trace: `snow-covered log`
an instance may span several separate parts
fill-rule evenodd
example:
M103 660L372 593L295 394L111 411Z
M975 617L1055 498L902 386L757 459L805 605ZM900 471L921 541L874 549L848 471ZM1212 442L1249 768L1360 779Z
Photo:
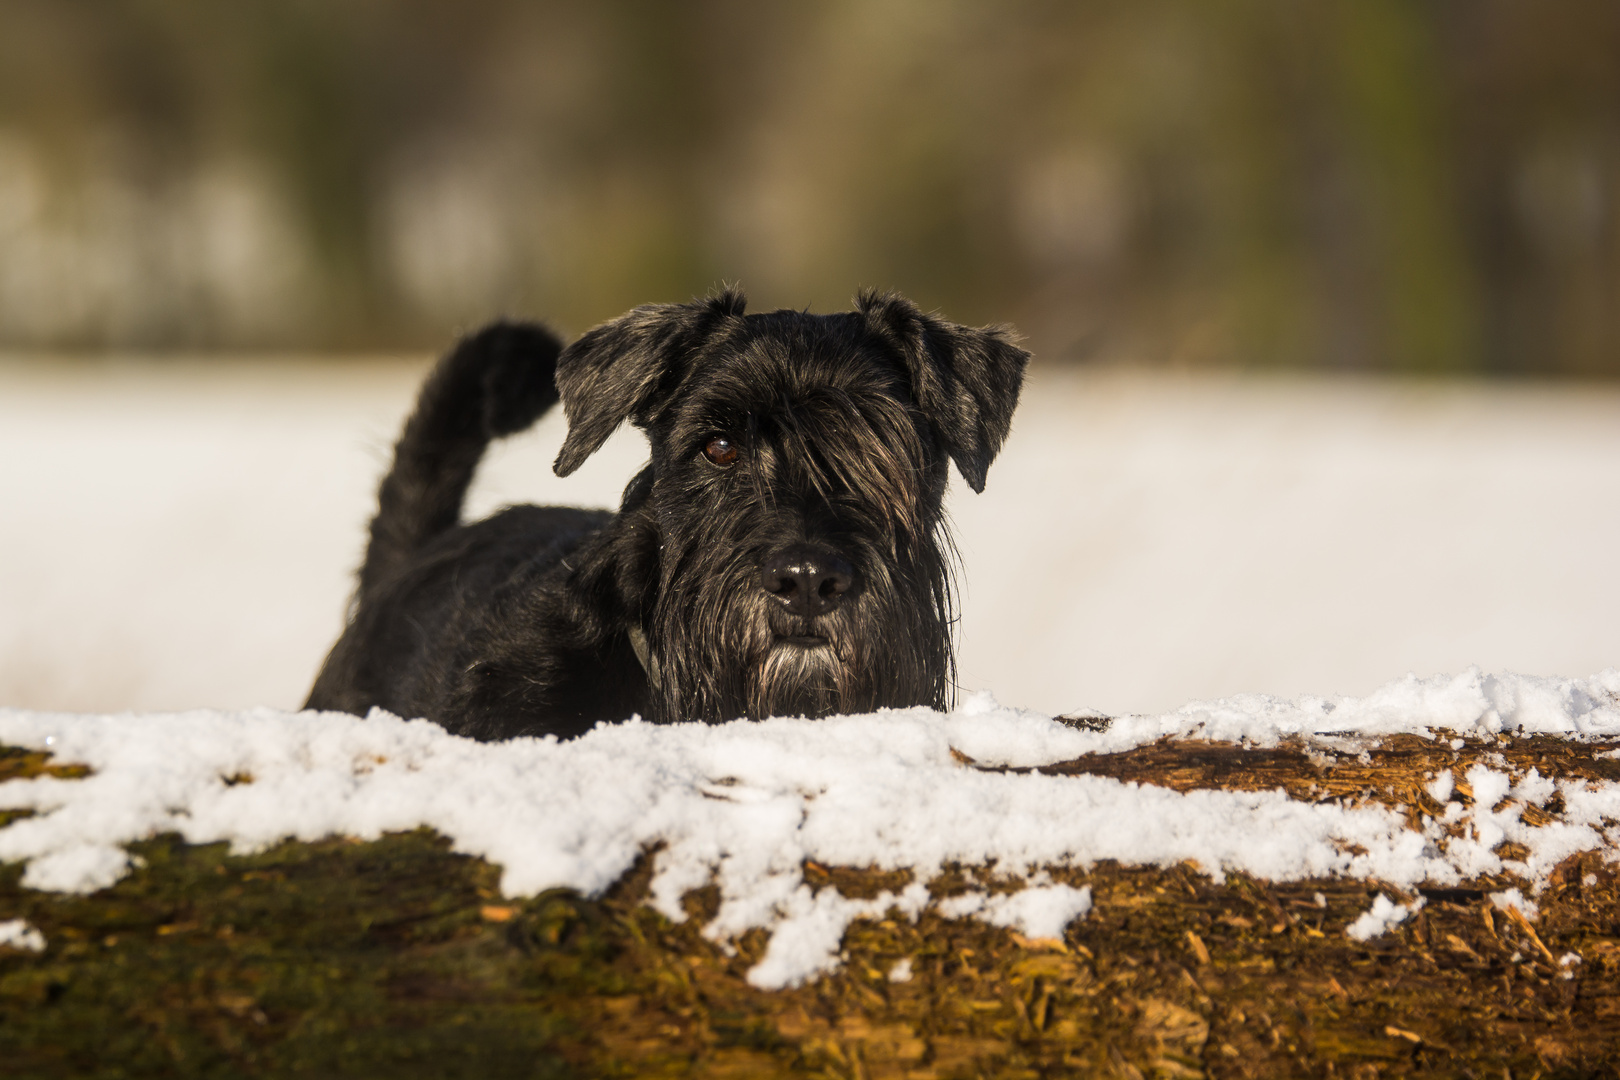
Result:
M969 1076L1606 1075L1620 1065L1620 671L1577 680L1468 673L1453 678L1405 679L1361 700L1238 698L1151 717L1045 717L974 698L957 710L703 726L609 725L573 742L471 743L421 721L270 712L89 716L0 711L0 923L0 1058L30 1076L79 1076L115 1062L129 1075L728 1075Z

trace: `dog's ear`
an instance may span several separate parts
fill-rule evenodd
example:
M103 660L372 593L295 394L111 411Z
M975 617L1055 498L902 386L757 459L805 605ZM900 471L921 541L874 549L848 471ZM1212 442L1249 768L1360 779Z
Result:
M729 321L741 318L747 302L740 290L732 288L708 299L682 304L646 305L590 330L562 351L556 366L556 382L568 423L568 433L553 467L558 476L571 475L627 418L643 427L684 376L692 357Z
M969 328L922 313L912 302L895 294L863 290L855 302L869 331L885 341L903 357L909 369L913 393L923 415L933 424L961 474L975 492L983 491L988 468L1009 432L1029 354L1015 344L1011 332L1003 327Z

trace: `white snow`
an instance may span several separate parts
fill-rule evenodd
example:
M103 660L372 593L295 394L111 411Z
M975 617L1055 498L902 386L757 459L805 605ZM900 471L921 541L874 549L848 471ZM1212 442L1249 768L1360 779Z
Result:
M1031 756L1118 751L1166 737L1214 739L1270 746L1289 736L1336 734L1363 737L1412 732L1429 737L1444 735L1547 734L1620 735L1620 669L1611 668L1587 679L1492 674L1473 667L1459 674L1422 677L1410 673L1363 698L1306 696L1292 701L1262 694L1247 694L1212 702L1195 702L1161 715L1119 717L1103 732L1057 732L1041 725L1041 713L1019 712L1030 720L1022 741ZM954 731L961 740L960 749L974 758L975 725L958 720ZM986 695L967 700L959 711L965 720L992 698ZM1439 791L1447 781L1436 779Z
M1438 802L1443 805L1447 803L1454 789L1454 778L1451 770L1443 770L1434 777L1426 787L1427 792Z
M839 964L838 952L848 925L856 918L876 918L895 908L914 920L930 899L925 885L914 883L897 896L885 891L871 900L848 899L831 887L815 891L803 883L776 903L765 919L775 927L763 958L746 974L747 982L763 989L776 989L796 985ZM710 936L722 938L726 931L739 932L750 927L743 920L759 915L758 905L747 905L733 911L729 920L718 918L704 931Z
M991 925L1015 929L1031 939L1059 938L1071 921L1086 914L1091 909L1091 891L1089 886L1078 889L1060 885L1033 885L1013 893L989 894L973 891L942 900L937 905L938 912L947 918L975 917Z
M1527 918L1534 919L1538 917L1539 911L1538 905L1523 896L1519 888L1515 887L1502 891L1490 893L1494 906L1502 910L1517 910Z
M1365 735L1397 732L1546 733L1572 738L1620 734L1620 672L1610 670L1584 680L1482 674L1397 681L1362 700L1242 698L1194 705L1160 717L1122 717L1104 732L1082 731L978 695L950 715L919 708L813 721L786 718L715 725L606 724L569 743L542 738L490 745L454 737L426 721L273 711L76 715L0 709L0 744L43 749L94 770L83 780L43 776L0 784L0 808L36 811L0 830L0 860L26 862L26 886L84 893L112 884L131 868L124 844L170 830L196 843L228 841L237 852L259 849L285 838L360 837L427 826L503 868L502 889L515 898L560 886L597 894L655 845L650 904L678 922L685 893L714 881L722 902L704 933L723 944L754 926L772 931L766 954L748 977L762 988L793 985L836 966L844 929L857 917L915 917L934 903L942 914L977 917L1035 938L1056 936L1090 908L1090 889L1051 884L1042 868L1082 867L1107 859L1135 865L1193 862L1217 879L1234 870L1277 881L1336 875L1384 881L1396 888L1452 884L1485 873L1515 874L1531 891L1567 855L1596 849L1614 858L1620 832L1620 785L1519 776L1475 764L1465 776L1479 800L1415 831L1392 809L1293 800L1283 792L1177 791L1098 777L996 772L970 766L1032 766L1146 743L1166 735L1237 739L1264 746L1290 735L1341 748ZM808 886L801 872L805 863L912 871L912 884L898 893L864 901ZM981 889L936 902L926 887L947 863L982 868L1000 882L1027 878L1029 887L1011 893ZM1522 821L1523 805L1544 803L1557 793L1566 804L1560 819L1539 828ZM1369 936L1398 919L1388 901L1357 923ZM1504 860L1492 850L1505 839L1525 845L1523 861ZM1534 914L1534 904L1511 889L1495 898ZM1464 836L1449 836L1444 824L1461 822Z
M42 934L23 919L0 920L0 948L11 948L24 951L43 952L46 947L46 940Z
M1047 713L1080 708L1156 713L1241 692L1365 694L1404 670L1596 671L1620 660L1620 391L1613 387L1153 373L1037 367L983 495L954 485L948 503L962 553L960 663L962 684ZM340 626L381 471L428 360L169 359L0 362L0 697L0 705L82 712L297 706ZM473 488L472 516L509 500L611 506L646 453L644 439L627 429L565 481L549 472L564 431L560 412L492 453Z
M1411 905L1396 904L1383 894L1378 894L1371 908L1356 919L1346 930L1347 936L1360 941L1367 941L1384 934L1422 908L1424 902L1421 897Z

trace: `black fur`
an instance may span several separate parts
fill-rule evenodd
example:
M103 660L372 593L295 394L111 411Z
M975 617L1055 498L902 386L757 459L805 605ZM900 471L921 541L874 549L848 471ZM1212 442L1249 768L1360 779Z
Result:
M306 706L362 713L375 705L404 716L428 716L455 732L485 739L551 733L566 736L636 712L658 722L861 711L915 705L947 707L953 685L951 551L942 508L949 459L977 492L1007 434L1028 357L1001 328L973 329L945 322L893 294L862 293L853 312L819 316L792 311L745 315L742 294L731 290L707 301L640 307L587 333L566 349L537 326L497 324L463 341L429 377L384 481L350 625L331 651ZM515 507L473 524L457 525L462 499L488 441L527 426L560 398L570 425L554 471L566 477L627 420L647 433L652 459L628 484L618 514L556 507Z

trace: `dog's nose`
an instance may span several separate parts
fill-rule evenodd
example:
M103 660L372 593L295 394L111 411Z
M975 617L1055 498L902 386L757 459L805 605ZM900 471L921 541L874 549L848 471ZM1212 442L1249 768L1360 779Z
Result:
M777 550L768 557L762 566L761 583L765 591L784 604L788 612L796 616L813 617L827 613L838 606L855 582L855 571L850 563L829 549L812 544L800 543Z

